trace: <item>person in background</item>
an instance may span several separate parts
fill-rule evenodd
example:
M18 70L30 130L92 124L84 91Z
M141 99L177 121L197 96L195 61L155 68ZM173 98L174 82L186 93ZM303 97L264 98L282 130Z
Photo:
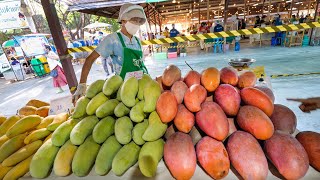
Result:
M266 20L267 16L265 15L263 15L260 21L260 25L261 27L265 27L270 24L268 20Z
M122 5L119 12L118 23L122 26L119 32L112 33L105 37L95 50L87 57L83 66L80 79L79 84L76 91L73 95L73 103L75 103L79 98L85 94L86 90L86 84L88 76L92 66L96 59L100 56L104 58L112 57L113 68L116 74L122 77L122 79L126 79L126 77L134 76L137 74L142 76L143 73L148 73L147 69L144 64L143 58L143 54L140 39L134 35L139 31L141 25L145 24L147 19L142 6L127 3Z
M165 29L163 33L163 36L166 38L168 38L170 34L169 35L169 31L168 27L165 27Z
M10 58L12 62L11 61L11 65L17 65L21 63L13 56Z
M260 27L261 25L261 21L259 16L257 16L256 15L255 20L254 28Z
M199 28L198 33L199 34L203 34L207 33L207 24L204 22L202 22ZM205 46L205 44L204 39L203 41L201 38L200 43L201 50L204 50Z
M297 22L299 20L296 19L296 15L292 15L292 19L291 17L290 22L292 24Z
M67 81L61 64L59 60L59 56L53 52L50 46L46 45L45 44L46 55L47 61L51 72L50 74L53 78L53 85L56 89L57 87L57 93L62 93L63 91L62 87L67 85Z
M245 19L241 19L241 29L246 29L246 24ZM242 38L245 38L245 35L241 35Z
M176 37L180 35L180 32L176 29L175 28L175 24L172 24L172 30L171 28L169 35L170 33L170 37ZM176 47L174 48L168 48L168 53L169 51L172 52L177 52L178 54L178 50ZM170 43L170 46L177 46L179 44L177 43Z
M220 21L218 20L217 19L216 24L214 28L214 32L220 32L224 31L224 27L222 26Z
M175 24L172 24L172 30L171 28L169 35L170 33L170 37L176 37L181 33L176 29L175 28Z
M304 14L301 14L299 21L299 23L304 23L306 18L302 15Z

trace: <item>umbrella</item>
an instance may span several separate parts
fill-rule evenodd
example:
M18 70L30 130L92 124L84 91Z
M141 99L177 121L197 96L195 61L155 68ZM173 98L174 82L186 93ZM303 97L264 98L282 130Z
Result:
M6 41L2 44L2 47L6 48L7 47L13 47L18 46L18 43L13 39Z
M111 27L112 25L105 23L96 22L91 24L90 24L84 27L85 28L89 29L100 28L107 27Z

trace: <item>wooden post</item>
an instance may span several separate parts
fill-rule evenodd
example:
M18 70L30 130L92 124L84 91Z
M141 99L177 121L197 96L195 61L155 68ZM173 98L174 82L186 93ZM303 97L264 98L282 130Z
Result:
M270 22L270 16L271 4L271 0L269 0L268 11L268 19Z
M198 22L200 26L200 0L198 2Z
M289 20L291 18L293 10L293 6L294 0L291 0L291 4L290 9Z
M311 1L312 0L309 0L308 5L308 9L307 13L308 15L310 11ZM317 4L319 3L317 2L316 2ZM317 12L317 9L316 10Z
M317 0L316 2L315 11L315 15L313 21L314 23L317 19L317 16L319 12L318 11L320 0ZM312 28L309 42L309 45L311 45L311 41L313 37L312 37L314 29Z
M225 0L224 15L224 31L226 31L227 25L227 14L228 8L229 0ZM224 47L226 44L226 38L224 38Z
M209 0L207 0L207 22L209 22Z
M74 93L78 84L78 83L73 67L71 60L73 58L68 54L67 49L67 45L64 39L62 31L53 0L41 0L41 3L45 13L51 33L52 36L60 59L63 67L64 73L65 73L69 88L71 93Z
M280 1L278 4L277 11L278 15L279 14L281 5Z
M157 32L157 27L156 26L157 22L156 17L156 13L155 9L153 9L154 13L154 20L155 32L155 36Z
M244 12L243 10L244 17L244 21L246 17L246 4L247 0L244 0Z
M265 0L263 0L262 11L262 17L264 14L264 10Z

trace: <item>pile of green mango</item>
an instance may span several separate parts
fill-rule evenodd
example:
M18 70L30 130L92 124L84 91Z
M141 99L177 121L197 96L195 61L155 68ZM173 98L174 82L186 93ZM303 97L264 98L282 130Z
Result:
M87 89L86 95L78 100L72 115L70 119L59 126L53 133L51 139L45 142L42 146L36 153L30 164L30 174L35 178L44 178L49 175L51 168L57 176L66 176L72 173L80 177L88 175L94 164L94 169L97 175L106 175L111 170L115 175L120 176L126 172L129 168L138 162L142 174L148 177L152 177L156 175L157 167L160 160L163 156L163 150L164 142L162 138L165 133L168 125L163 123L156 111L156 104L161 92L161 88L157 81L152 80L150 76L145 74L139 80L133 77L124 81L120 76L115 75L106 80L98 80L92 83Z

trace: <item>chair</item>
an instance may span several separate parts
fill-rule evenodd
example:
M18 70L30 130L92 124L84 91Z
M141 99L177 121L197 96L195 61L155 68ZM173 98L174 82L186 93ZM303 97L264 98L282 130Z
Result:
M223 38L215 38L214 40L213 38L214 44L213 49L215 54L216 52L217 54L217 50L218 48L219 52L223 52Z

